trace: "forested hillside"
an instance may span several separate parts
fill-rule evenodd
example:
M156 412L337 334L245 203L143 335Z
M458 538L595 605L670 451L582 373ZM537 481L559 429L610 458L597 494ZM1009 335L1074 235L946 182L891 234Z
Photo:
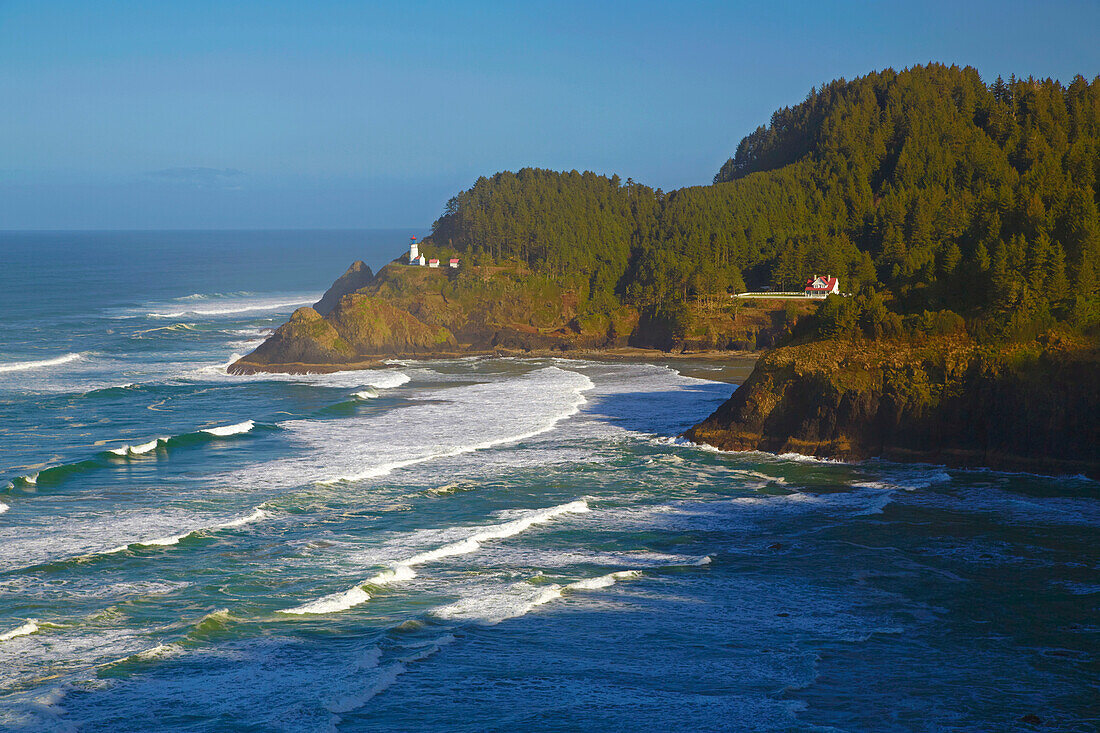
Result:
M1052 80L997 80L986 86L974 69L933 65L896 72L888 70L814 89L801 104L775 112L770 124L745 137L711 184L664 193L613 177L528 169L482 179L450 201L430 240L466 252L477 261L520 260L537 272L588 286L585 294L593 309L612 298L644 308L675 309L678 302L750 286L798 287L806 276L820 271L840 275L845 292L879 291L833 308L837 325L928 312L925 318L954 323L956 313L976 337L1029 336L1058 322L1078 330L1095 329L1100 319L1097 271L1100 266L1100 218L1096 204L1100 171L1100 81L1077 77L1067 86Z

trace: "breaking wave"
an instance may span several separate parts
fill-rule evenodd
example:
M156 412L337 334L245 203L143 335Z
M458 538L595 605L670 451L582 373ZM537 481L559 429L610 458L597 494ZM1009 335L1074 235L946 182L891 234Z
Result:
M457 456L529 439L551 430L560 422L578 413L585 400L583 392L593 387L593 383L583 374L550 367L503 384L482 384L454 388L441 394L443 404L409 407L393 413L391 418L405 425L416 425L427 433L408 442L415 447L410 457L392 460L393 453L410 452L388 447L363 445L360 423L347 420L336 426L324 425L324 439L333 453L337 449L333 441L339 429L354 431L354 439L349 434L349 442L354 451L340 455L337 462L345 464L336 475L317 479L322 484L359 481L384 476L396 470L429 461ZM314 432L318 426L310 421L293 421L283 426L294 432ZM380 430L386 427L377 420L371 424ZM330 470L327 465L320 465L317 470Z
M116 457L139 456L150 453L159 448L192 445L207 441L213 438L224 438L251 432L256 425L253 419L234 424L202 429L192 432L169 437L160 437L144 443L123 446L106 450L107 455Z
M200 432L215 436L222 437L244 433L251 431L255 425L254 421L250 419L236 424L212 428L204 429Z
M23 371L40 369L64 364L83 359L83 354L77 353L68 353L64 355L50 359L33 361L17 362L0 362L0 373Z
M67 477L82 472L107 467L123 458L144 457L162 448L196 445L213 440L226 438L250 432L255 428L256 424L252 419L236 424L203 429L170 437L159 437L145 442L107 449L94 458L44 468L37 472L18 477L11 482L13 488L55 485Z
M89 397L114 396L124 394L128 391L136 388L138 385L131 382L127 382L121 384L95 388L84 392L82 396Z
M471 622L486 625L494 625L508 619L524 615L537 607L561 598L566 595L575 592L597 590L607 588L622 580L638 578L642 573L637 570L623 570L562 585L555 583L541 586L523 582L506 587L503 591L495 591L471 596L433 610L431 614L441 619Z
M337 612L349 609L369 600L371 596L361 587L365 585L381 586L415 578L414 567L449 557L475 552L480 549L483 542L514 536L535 525L545 523L560 515L583 513L590 511L586 501L578 500L569 503L530 512L520 517L500 524L487 526L459 541L450 543L431 550L419 553L396 563L389 569L381 572L343 592L328 595L300 606L279 611L288 614L320 614Z
M248 515L217 524L190 530L175 535L131 542L105 551L101 554L114 554L135 548L146 547L163 547L175 545L181 541L193 535L198 535L225 529L237 528L263 519L269 516L269 512L258 506Z
M39 627L37 624L37 619L28 619L24 624L16 628L0 634L0 642L6 641L21 636L33 634L39 631Z
M186 316L208 316L212 317L227 316L243 313L269 311L276 311L310 305L317 301L318 296L307 299L288 300L276 298L267 298L247 299L222 305L205 307L188 307L178 310L163 312L151 312L144 314L151 318L180 318Z

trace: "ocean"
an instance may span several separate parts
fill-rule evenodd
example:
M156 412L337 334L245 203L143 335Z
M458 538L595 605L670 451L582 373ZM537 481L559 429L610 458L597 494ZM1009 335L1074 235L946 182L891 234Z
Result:
M659 363L497 358L391 361L380 369L324 375L228 375L225 366L253 348L297 306L312 303L355 258L377 267L404 251L409 231L341 232L110 232L0 233L0 717L3 730L163 731L903 731L1098 730L1100 721L1100 485L1081 477L1055 478L882 461L848 464L787 455L721 453L680 441L676 435L712 412L734 389L715 362L668 359Z

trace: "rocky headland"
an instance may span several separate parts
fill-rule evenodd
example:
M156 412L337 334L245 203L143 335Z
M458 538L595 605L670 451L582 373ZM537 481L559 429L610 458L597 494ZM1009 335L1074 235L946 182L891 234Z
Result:
M1002 470L1100 476L1100 351L1086 343L1053 340L992 350L955 337L905 341L825 340L778 348L761 357L751 375L715 413L685 433L688 439L726 450L755 450L853 460L875 457L961 466L986 466Z
M422 358L496 354L616 356L658 353L743 352L768 348L787 336L800 319L814 312L820 302L736 301L692 304L682 334L671 333L667 325L630 306L618 305L598 311L588 308L578 292L548 278L538 276L522 265L466 266L458 269L420 267L396 260L373 274L361 261L354 264L329 289L315 306L300 308L257 349L230 365L231 373L272 372L320 372L370 367L390 358Z

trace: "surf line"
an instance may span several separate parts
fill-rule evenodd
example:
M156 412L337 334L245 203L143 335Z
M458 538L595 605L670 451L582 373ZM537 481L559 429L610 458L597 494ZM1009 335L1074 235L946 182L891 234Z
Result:
M213 532L224 529L236 528L267 518L271 514L260 505L253 510L250 514L215 525L193 529L176 535L153 539L136 541L107 550L98 554L113 554L125 551L133 547L146 547L169 546L177 544L182 540L192 535Z
M396 470L443 458L447 458L488 449L501 445L523 441L551 431L561 422L579 413L581 406L587 402L583 392L593 388L594 384L585 376L585 383L573 389L573 399L562 412L549 417L548 422L530 431L521 434L497 438L470 445L460 446L418 457L379 465L356 474L316 480L315 483L321 485L334 485L344 482L354 482L388 475Z
M296 615L333 613L346 610L365 602L371 597L361 586L366 585L381 586L416 578L414 567L448 557L476 552L483 542L514 536L535 525L545 523L561 515L588 513L590 509L584 498L569 503L534 511L516 519L496 525L488 525L474 532L465 539L414 555L396 563L388 570L383 571L343 592L330 594L302 605L287 609L280 609L279 613Z
M32 370L64 364L84 358L84 353L70 353L50 359L32 361L16 362L6 362L0 363L0 373Z
M84 471L105 467L118 460L146 456L161 448L195 445L208 441L226 438L250 432L257 426L253 419L234 424L201 429L191 432L169 437L159 437L143 443L123 446L116 448L109 448L93 457L79 461L46 467L37 472L17 477L10 481L10 490L19 487L28 488L35 487L40 483L53 484L70 475Z

